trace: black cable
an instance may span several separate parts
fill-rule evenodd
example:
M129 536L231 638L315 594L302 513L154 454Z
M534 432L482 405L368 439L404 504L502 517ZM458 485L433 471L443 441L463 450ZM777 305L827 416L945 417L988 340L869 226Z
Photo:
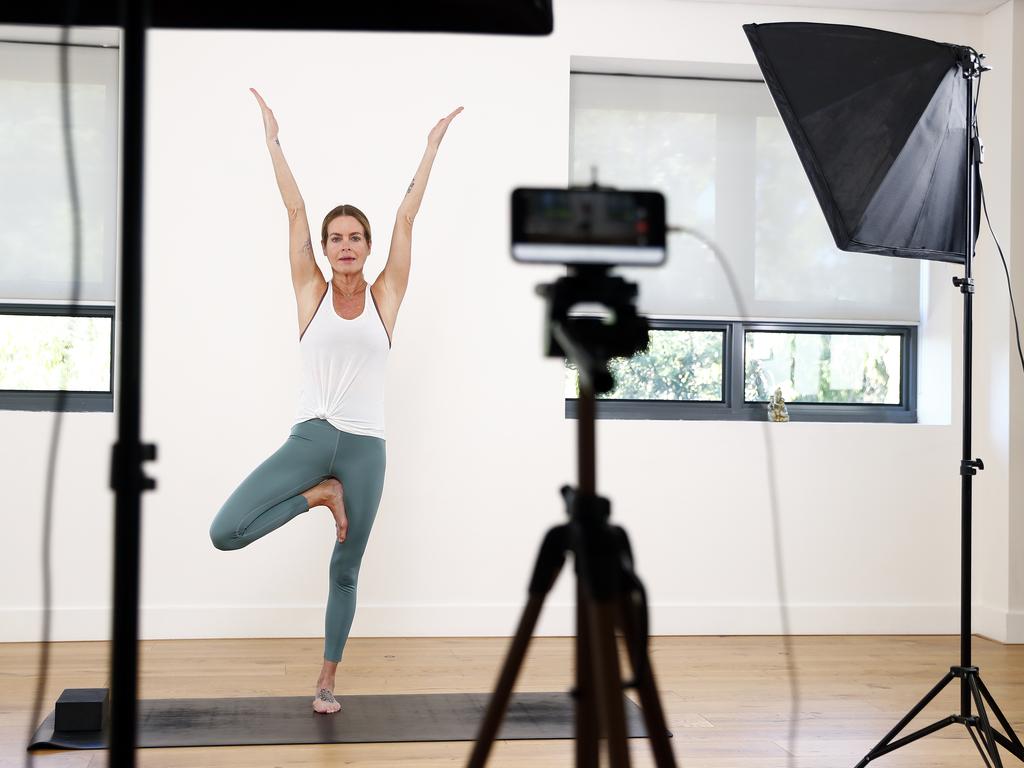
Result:
M49 452L45 491L42 552L43 570L43 634L41 644L41 656L37 673L37 683L32 712L30 717L27 744L31 744L41 713L49 672L49 652L52 608L51 591L51 544L53 493L63 416L66 407L67 391L62 385L58 390ZM67 23L62 28L60 56L62 120L69 188L73 215L73 263L72 296L68 317L79 317L77 310L80 297L81 245L80 210L71 133L68 61L70 42L70 22L74 19L77 3L73 0L68 4ZM31 768L34 761L34 753L26 749L26 765Z
M977 179L982 203L982 207L989 230L1001 259L1006 279L1010 304L1014 321L1017 349L1023 372L1024 372L1024 352L1022 348L1019 320L1017 316L1008 267L1003 251L995 233L988 213L980 167ZM978 85L973 109L972 126L975 138L979 137L977 109L978 100L980 93L982 78L978 76ZM978 145L980 149L980 137Z
M1015 307L1011 281L1006 260L991 223L985 199L984 189L979 172L978 178L979 188L981 194L982 206L989 229L996 246L1002 262L1006 279L1009 297L1014 323L1018 353L1021 363L1023 373L1024 371L1024 352L1022 349L1020 326Z
M778 500L778 487L771 428L765 420L762 424L762 432L764 437L769 488L769 501L772 524L772 535L777 591L779 597L783 647L790 687L791 709L789 727L789 747L787 751L787 766L791 768L795 766L801 696L791 632L791 625L788 607L788 594L783 567L783 552L781 532L781 519ZM692 236L711 250L726 277L742 320L747 321L751 318L741 294L738 281L725 256L714 242L698 230L688 227L669 227L668 232L678 232Z

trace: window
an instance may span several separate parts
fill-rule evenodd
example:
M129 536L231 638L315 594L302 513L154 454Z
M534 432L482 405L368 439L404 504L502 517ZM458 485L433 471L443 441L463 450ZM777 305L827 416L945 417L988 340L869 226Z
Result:
M69 316L67 305L20 305L6 304L0 307L0 403L6 409L29 410L53 410L56 405L56 391L67 391L65 410L90 411L112 411L113 343L113 307L79 306L76 317Z
M58 390L67 391L66 410L113 410L114 318L117 214L119 82L118 32L114 30L74 30L68 50L71 126L81 225L81 274L78 309L73 308L73 212L66 165L60 69L60 29L27 27L24 40L0 42L0 161L7 183L0 185L0 409L53 410Z
M617 358L609 362L616 388L597 397L595 414L598 418L766 420L768 399L780 388L792 421L845 421L916 422L916 328L912 326L826 325L730 321L651 320L649 349L629 359ZM575 418L578 412L579 378L575 365L565 361L566 417Z
M735 295L715 256L698 240L670 235L666 265L659 268L616 268L616 273L639 285L638 310L649 318L652 330L649 350L630 359L611 362L617 389L599 398L597 415L612 418L766 418L765 400L779 387L794 420L916 421L916 328L920 313L920 261L838 251L767 88L759 81L571 73L570 184L598 183L625 189L656 189L666 196L668 223L697 228L718 243L737 279L739 296ZM576 374L566 362L566 414L575 416ZM574 314L596 314L597 309L582 304Z

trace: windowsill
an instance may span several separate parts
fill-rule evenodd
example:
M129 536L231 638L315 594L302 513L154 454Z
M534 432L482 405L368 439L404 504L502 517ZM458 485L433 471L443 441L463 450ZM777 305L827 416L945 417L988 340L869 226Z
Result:
M689 403L673 401L647 401L601 400L595 401L595 418L618 420L693 421L755 422L768 422L767 409L760 405L732 408L724 403ZM801 406L795 404L787 406L791 423L862 423L917 424L917 412L896 406L857 406L837 405ZM565 398L565 417L572 420L578 417L578 398Z
M0 392L0 411L16 411L57 412L58 396L56 392L48 391L21 391L8 390ZM114 395L110 392L67 392L61 412L114 412Z

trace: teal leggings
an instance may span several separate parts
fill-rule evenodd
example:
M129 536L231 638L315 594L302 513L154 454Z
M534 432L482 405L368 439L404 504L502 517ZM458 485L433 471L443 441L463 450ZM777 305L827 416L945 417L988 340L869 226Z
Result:
M310 508L301 494L329 477L335 477L342 483L345 508L349 523L345 543L335 542L330 564L329 585L325 624L325 661L340 661L354 616L359 568L382 495L386 464L385 439L340 431L323 419L312 419L294 425L284 444L249 475L221 507L210 527L210 536L215 547L222 550L232 550L244 547L276 529Z

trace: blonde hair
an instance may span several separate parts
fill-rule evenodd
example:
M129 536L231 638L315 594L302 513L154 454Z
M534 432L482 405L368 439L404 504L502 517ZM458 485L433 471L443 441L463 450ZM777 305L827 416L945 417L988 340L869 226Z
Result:
M359 209L352 205L343 204L336 207L329 212L323 220L322 229L322 244L326 244L329 223L336 218L343 216L351 216L357 219L363 228L367 242L372 243L370 226L366 215Z

